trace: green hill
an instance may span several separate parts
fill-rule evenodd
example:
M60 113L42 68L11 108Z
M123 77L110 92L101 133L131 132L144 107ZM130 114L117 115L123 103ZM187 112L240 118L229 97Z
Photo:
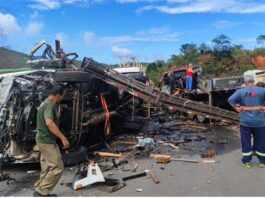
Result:
M29 58L30 57L26 54L12 50L2 47L0 47L0 73L10 72L15 70L16 71L21 71L25 70L30 69L30 65L27 64L27 62ZM79 67L81 65L82 61L80 60L75 60L74 64ZM111 67L118 67L117 63L116 65L108 65Z
M28 55L26 54L15 51L1 47L0 48L0 69L6 69L23 68L27 68L29 67L26 63L28 59Z

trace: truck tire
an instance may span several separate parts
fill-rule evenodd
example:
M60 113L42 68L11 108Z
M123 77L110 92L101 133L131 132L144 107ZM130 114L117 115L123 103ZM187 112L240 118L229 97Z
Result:
M142 124L143 122L143 118L138 116L125 116L122 120L123 122L127 122L140 123Z
M123 122L122 124L122 128L132 130L141 130L142 126L142 124L130 122Z
M133 132L137 132L142 129L144 122L143 124L143 119L140 117L126 116L122 119L121 123L121 127L126 130Z
M64 72L56 72L54 75L54 80L57 82L78 82L76 83L89 82L91 79L91 75L89 73L78 71L68 71L70 72L64 71L66 72L62 71Z

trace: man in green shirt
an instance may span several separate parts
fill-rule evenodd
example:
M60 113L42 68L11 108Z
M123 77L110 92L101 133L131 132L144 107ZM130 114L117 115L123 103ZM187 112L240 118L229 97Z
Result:
M55 186L63 173L64 167L59 148L56 142L56 139L59 138L63 145L63 149L69 149L69 142L59 129L58 126L58 117L56 111L55 105L61 102L64 96L64 89L60 86L54 86L51 91L49 96L46 100L42 102L38 110L37 117L37 127L36 142L39 148L41 155L40 164L41 162L41 170L40 179L36 186L33 196L56 196L56 194L49 194Z

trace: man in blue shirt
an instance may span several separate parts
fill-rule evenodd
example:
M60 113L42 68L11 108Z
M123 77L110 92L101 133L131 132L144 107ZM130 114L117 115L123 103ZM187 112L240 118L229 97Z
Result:
M257 156L260 162L259 168L265 168L265 115L264 111L265 93L265 89L260 87L254 86L254 79L253 75L244 75L244 80L246 87L236 91L233 95L229 97L228 101L233 108L238 112L240 112L240 129L242 150L243 158L242 157L243 166L247 168L251 168L252 151L251 138L252 134Z

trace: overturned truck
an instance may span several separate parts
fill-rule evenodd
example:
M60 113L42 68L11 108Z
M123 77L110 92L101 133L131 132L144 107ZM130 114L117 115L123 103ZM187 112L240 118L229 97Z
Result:
M39 153L35 143L37 109L40 104L48 95L51 88L54 84L60 84L64 86L66 90L66 94L61 104L57 106L57 111L59 118L59 126L64 135L70 140L70 152L63 155L64 163L69 165L84 161L88 150L100 144L106 144L107 139L112 136L114 132L122 132L130 130L139 130L143 123L135 110L137 105L142 105L137 100L143 100L159 106L174 107L181 111L193 114L209 115L213 118L237 123L239 119L238 113L233 112L202 104L193 101L163 93L158 88L147 86L145 83L131 77L125 76L110 68L106 65L98 63L90 58L84 58L80 67L77 67L74 63L76 56L70 60L69 55L65 54L61 49L57 40L55 53L46 42L41 42L33 48L29 63L42 69L12 74L2 75L0 83L0 89L1 93L0 102L0 150L1 160L5 162L30 162L39 160ZM47 45L41 57L37 58L33 55L40 47ZM51 64L57 66L61 69L60 71L48 69L44 69ZM122 90L130 94L123 94L118 90Z
M42 55L37 58L31 54L29 63L34 67L34 70L7 74L2 74L0 81L0 89L1 93L0 100L0 158L6 162L27 162L38 161L39 155L38 149L35 145L36 123L37 109L41 102L47 98L53 85L60 84L65 87L66 93L64 99L57 107L57 112L59 119L59 127L64 135L70 140L70 152L63 155L64 162L70 165L84 160L88 150L106 143L107 139L112 136L114 131L119 132L126 130L136 131L142 128L143 123L135 109L138 109L139 101L137 98L132 98L131 95L121 94L116 87L106 83L92 74L81 71L83 67L79 67L74 64L74 59L70 60L67 55L63 57L57 56L53 51L50 45L43 41L38 43L38 47L34 46L33 53L41 46L46 46ZM46 69L44 68L56 66L56 69ZM63 54L59 47L60 55ZM84 62L81 66L85 66Z

